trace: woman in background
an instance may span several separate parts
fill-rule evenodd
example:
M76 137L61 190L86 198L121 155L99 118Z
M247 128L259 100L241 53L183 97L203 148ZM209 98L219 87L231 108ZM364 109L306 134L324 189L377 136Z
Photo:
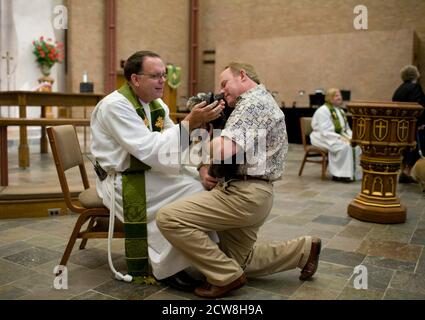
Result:
M416 102L425 107L425 95L418 81L420 74L416 66L408 65L401 69L400 74L403 82L397 89L392 97L392 101L401 102ZM423 112L417 121L417 125L418 135L421 141L416 141L418 146L413 150L404 149L403 154L402 167L399 179L399 183L416 183L415 179L411 175L411 169L420 157L419 150L421 150L420 145L424 146L425 140L424 128L425 126L425 112Z

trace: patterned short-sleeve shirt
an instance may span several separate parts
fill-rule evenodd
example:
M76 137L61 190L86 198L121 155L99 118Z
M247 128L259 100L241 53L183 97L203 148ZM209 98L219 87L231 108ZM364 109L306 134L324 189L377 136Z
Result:
M245 156L238 168L238 174L260 177L264 179L275 180L281 178L285 166L288 147L287 133L284 114L272 96L262 84L257 86L245 92L237 99L235 107L224 128L221 135L229 138L236 142L242 149L245 153Z

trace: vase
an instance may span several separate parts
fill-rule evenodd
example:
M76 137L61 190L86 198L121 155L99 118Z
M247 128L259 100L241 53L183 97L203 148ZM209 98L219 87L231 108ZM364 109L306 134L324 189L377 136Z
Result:
M46 76L46 77L50 75L51 71L51 66L50 66L46 64L40 64L40 69L43 75Z

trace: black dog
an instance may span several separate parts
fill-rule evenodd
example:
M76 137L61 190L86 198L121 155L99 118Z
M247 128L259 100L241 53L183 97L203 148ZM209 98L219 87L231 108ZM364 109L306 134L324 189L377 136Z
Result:
M221 130L225 128L225 125L233 110L233 109L229 107L224 99L224 94L215 94L211 92L205 93L198 93L197 95L190 98L187 103L187 106L191 111L195 105L205 101L207 102L207 105L213 103L214 101L218 101L222 100L225 101L225 107L222 112L220 117L208 123L212 125L213 129L219 129ZM231 163L224 163L226 162L230 162L229 159L224 160L219 163L214 163L210 164L208 172L209 175L215 178L223 178L227 180L234 178L237 174L238 164L236 164L236 155L232 155Z

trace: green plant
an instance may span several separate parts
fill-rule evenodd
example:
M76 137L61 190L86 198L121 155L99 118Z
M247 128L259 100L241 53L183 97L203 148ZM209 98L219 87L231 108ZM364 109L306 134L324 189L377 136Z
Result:
M56 63L61 63L64 57L63 50L63 44L59 42L52 42L52 39L45 40L42 35L40 38L32 42L33 46L33 52L36 57L36 61L41 65L45 65L50 68Z

